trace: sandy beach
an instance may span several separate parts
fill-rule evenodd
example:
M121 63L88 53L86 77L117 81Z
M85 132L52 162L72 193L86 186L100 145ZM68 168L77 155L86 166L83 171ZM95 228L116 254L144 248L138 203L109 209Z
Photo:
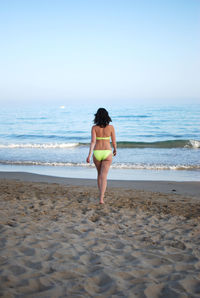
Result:
M105 199L105 205L98 205L98 193L95 180L62 178L22 173L8 173L0 172L0 295L4 297L131 297L200 297L200 182L130 181L109 181Z

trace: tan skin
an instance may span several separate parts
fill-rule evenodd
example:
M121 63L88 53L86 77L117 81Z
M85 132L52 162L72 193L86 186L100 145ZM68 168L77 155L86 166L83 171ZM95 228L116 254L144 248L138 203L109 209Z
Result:
M106 127L102 127L95 125L92 127L91 136L91 141L89 153L87 159L86 158L87 163L90 163L90 160L93 150L112 150L111 145L109 140L97 140L96 137L111 137L113 148L113 154L115 157L117 153L116 148L116 139L114 127L111 125L107 125ZM100 204L104 204L104 195L106 190L107 184L107 177L110 166L112 162L112 151L111 153L106 159L102 161L98 161L93 154L93 160L97 170L98 176L97 181L100 194Z

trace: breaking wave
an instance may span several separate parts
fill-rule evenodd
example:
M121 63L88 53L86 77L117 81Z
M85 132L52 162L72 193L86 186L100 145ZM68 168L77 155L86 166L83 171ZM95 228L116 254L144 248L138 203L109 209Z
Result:
M167 148L193 148L195 149L200 148L200 141L196 140L165 140L167 141L147 142L119 142L118 145L119 148L164 148L162 149Z
M165 140L167 141L147 142L135 142L125 141L117 142L118 149L119 148L164 148L162 149L168 148L166 149L175 148L185 148L196 149L200 148L200 140ZM22 148L46 149L62 149L80 146L89 146L89 143L85 143L76 142L72 143L20 143L4 144L0 144L0 149L7 148L11 149Z
M144 170L191 170L200 170L200 164L194 165L179 164L177 165L157 164L143 164L123 163L113 163L110 168L117 169L123 169ZM95 167L94 164L83 163L69 162L52 162L32 161L5 161L1 160L0 163L2 165L8 165L29 166L42 166L63 167Z
M24 148L43 149L54 149L61 148L59 149L68 148L79 146L79 143L52 143L36 144L26 143L22 144L19 143L15 144L0 144L0 148L7 148L11 149Z

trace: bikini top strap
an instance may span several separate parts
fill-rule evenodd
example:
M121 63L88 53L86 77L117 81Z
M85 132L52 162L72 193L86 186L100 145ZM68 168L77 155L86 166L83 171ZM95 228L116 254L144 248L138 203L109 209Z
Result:
M110 140L110 137L96 137L97 140Z

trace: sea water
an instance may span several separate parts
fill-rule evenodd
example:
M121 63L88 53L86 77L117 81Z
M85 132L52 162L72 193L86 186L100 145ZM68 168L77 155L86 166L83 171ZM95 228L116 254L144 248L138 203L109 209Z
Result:
M200 104L190 105L132 105L126 106L118 104L114 106L106 106L112 119L112 123L115 127L118 147L117 156L113 158L113 162L109 174L109 179L126 179L135 180L139 179L154 180L200 181ZM93 163L87 164L86 159L89 149L91 130L95 113L98 107L94 105L61 105L57 104L41 105L37 104L28 106L23 104L2 106L0 113L0 171L27 171L37 173L67 177L88 178L96 178L96 171Z

